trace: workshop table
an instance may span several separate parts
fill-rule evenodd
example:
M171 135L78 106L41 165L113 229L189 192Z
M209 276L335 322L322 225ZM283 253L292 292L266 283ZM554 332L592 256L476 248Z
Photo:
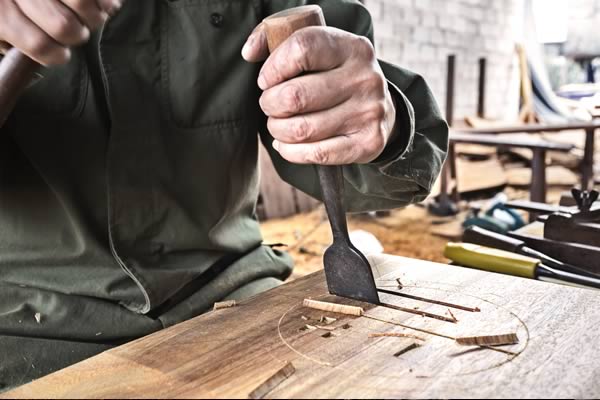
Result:
M591 398L600 396L600 294L596 291L569 287L429 262L384 255L370 257L376 273L378 286L407 294L481 310L473 312L406 298L381 295L383 301L415 310L455 317L459 322L453 323L395 310L363 304L328 295L322 271L292 282L230 308L214 311L112 350L4 394L0 398L42 398L205 397L334 398L466 398L508 397L513 398ZM519 344L497 348L461 347L452 338L462 336L491 335L517 332ZM302 301L307 298L364 306L365 316L355 317L305 308ZM403 333L406 337L370 337L373 333ZM323 316L337 319L319 322ZM398 290L398 278L403 288Z

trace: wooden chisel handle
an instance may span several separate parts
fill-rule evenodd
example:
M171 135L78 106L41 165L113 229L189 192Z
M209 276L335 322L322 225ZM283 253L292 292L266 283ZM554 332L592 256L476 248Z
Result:
M20 96L30 83L40 65L24 54L19 50L15 48L9 49L0 63L0 129L4 124L14 108Z

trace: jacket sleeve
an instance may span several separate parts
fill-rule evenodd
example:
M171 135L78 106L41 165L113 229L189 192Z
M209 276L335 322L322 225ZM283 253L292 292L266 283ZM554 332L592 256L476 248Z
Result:
M442 117L431 91L421 76L382 61L379 61L396 104L396 125L386 148L381 156L369 164L344 166L346 208L351 212L358 212L399 208L415 202L420 202L428 196L445 160L448 144L448 126ZM301 1L295 2L274 0L269 2L268 13L272 13L294 6L308 4L319 4L323 9L327 25L365 36L373 42L373 27L371 18L368 12L360 3L350 0L337 0ZM276 169L281 177L287 182L313 197L320 199L321 195L318 178L315 166L292 164L283 159L272 147L273 138L266 129L266 117L261 119L260 128L261 139L268 150Z

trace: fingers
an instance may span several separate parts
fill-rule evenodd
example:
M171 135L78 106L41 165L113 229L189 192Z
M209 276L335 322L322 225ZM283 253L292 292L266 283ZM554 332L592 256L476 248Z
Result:
M300 164L335 165L346 165L356 163L366 163L377 157L370 158L362 149L362 141L359 134L354 135L338 136L314 143L288 144L277 141L273 141L273 146L280 154L285 159L293 163Z
M341 106L325 111L282 119L270 118L268 122L268 128L275 141L274 146L285 159L293 163L332 165L370 162L379 156L384 149L389 129L383 122L382 116L386 111L383 104L367 107L362 107L351 101Z
M10 44L41 64L48 65L66 63L70 57L70 51L68 47L80 44L88 40L91 32L105 23L109 16L121 7L122 0L0 0L0 40Z
M20 9L28 18L57 43L66 46L72 46L86 41L90 35L90 31L71 10L58 0L21 0L18 3Z
M65 63L70 59L70 51L65 47L58 43L48 35L27 17L21 10L13 0L0 0L1 9L0 18L0 38L9 43L37 62L44 65L60 64Z
M348 42L340 39L351 34L334 28L314 27L309 27L297 31L272 53L263 66L259 75L258 84L261 89L265 90L308 71L324 71L333 69L344 63L348 58L349 49L341 44Z
M248 38L242 50L242 56L246 61L251 62L261 62L267 59L269 55L269 52L266 35L263 29L263 24L259 24Z
M264 113L268 116L278 118L284 118L296 115L328 109L343 103L353 96L355 88L351 79L339 79L339 73L328 71L318 74L314 74L298 77L267 90L262 95L260 99L260 105Z
M113 12L113 4L100 4L100 1L92 0L61 0L61 2L77 16L83 24L91 30L95 30L103 25L109 17L109 13ZM120 3L115 3L116 9L120 8Z
M348 133L345 122L352 119L347 107L341 107L335 109L308 114L296 116L289 118L268 118L267 127L272 136L280 142L289 144L312 143L327 139L331 137Z

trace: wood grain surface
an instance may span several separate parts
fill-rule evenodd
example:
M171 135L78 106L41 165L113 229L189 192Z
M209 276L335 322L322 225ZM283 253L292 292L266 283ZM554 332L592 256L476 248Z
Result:
M292 362L295 373L286 375L264 396L270 398L453 398L517 397L521 398L596 397L600 396L600 294L596 291L574 288L398 257L379 255L371 259L380 286L397 291L397 277L403 282L402 292L417 297L429 298L482 310L474 312L452 309L452 314L459 320L456 324L342 299L327 294L323 273L318 273L278 288L231 308L212 312L110 351L5 394L0 398L93 398L156 397L186 398L227 397L246 398L257 389L272 386L271 377ZM504 352L486 348L461 346L448 338L502 334L515 331L520 344L498 348ZM366 313L361 317L329 313L303 307L304 298L362 306ZM382 301L438 314L448 313L448 307L382 294ZM335 318L333 331L304 329L307 324L318 325L323 316ZM407 335L374 335L388 332Z

